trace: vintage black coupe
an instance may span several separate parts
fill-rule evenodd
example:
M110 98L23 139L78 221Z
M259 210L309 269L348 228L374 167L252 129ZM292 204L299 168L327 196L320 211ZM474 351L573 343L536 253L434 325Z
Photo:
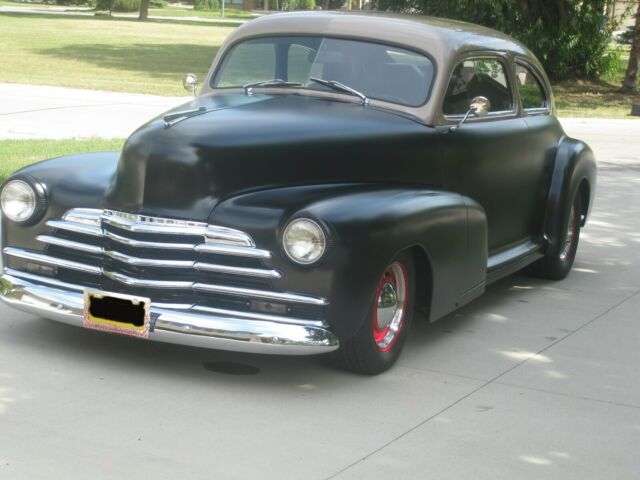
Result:
M16 172L2 185L2 300L15 308L79 326L148 339L219 349L276 354L318 354L329 352L342 367L371 375L389 369L401 352L416 307L434 322L482 294L488 284L521 269L546 279L563 279L572 267L580 233L593 203L596 169L593 153L583 142L567 137L555 116L552 93L541 65L528 49L505 35L474 25L442 20L317 12L264 16L233 31L220 50L198 95L188 103L147 123L130 136L121 153L96 153L47 160ZM196 78L189 74L184 83L195 92Z

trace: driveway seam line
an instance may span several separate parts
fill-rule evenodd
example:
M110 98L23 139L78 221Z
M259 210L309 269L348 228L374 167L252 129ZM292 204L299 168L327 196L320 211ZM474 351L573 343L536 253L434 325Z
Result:
M640 291L636 291L635 293L618 302L614 305L577 328L551 343L534 354L521 361L484 383L427 418L366 455L326 478L325 480L330 480L334 478L381 451L393 443L419 428L438 416L457 405L471 396L527 362L531 359L544 352L553 346L563 341L567 338L580 331L587 326L593 323L607 314L638 295Z
M532 391L565 397L568 398L578 399L588 401L622 407L636 409L640 409L640 405L627 404L618 402L598 399L582 396L548 390L504 382L495 381L495 384L512 388Z

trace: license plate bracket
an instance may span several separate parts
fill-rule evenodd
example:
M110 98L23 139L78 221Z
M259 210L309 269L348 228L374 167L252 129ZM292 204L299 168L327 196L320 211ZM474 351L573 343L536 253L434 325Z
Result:
M146 298L114 293L93 291L86 290L84 294L84 318L83 325L87 328L136 337L145 339L149 337L150 313L150 299Z

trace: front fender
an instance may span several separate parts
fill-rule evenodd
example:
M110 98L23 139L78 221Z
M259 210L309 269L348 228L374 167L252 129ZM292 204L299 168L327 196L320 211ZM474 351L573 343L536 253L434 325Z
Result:
M283 271L283 278L273 281L275 288L329 298L327 316L337 335L344 339L353 335L365 319L372 303L378 281L385 268L398 253L408 248L416 248L426 256L429 265L431 281L426 290L415 294L431 298L429 313L431 321L437 319L463 303L464 294L484 284L486 273L486 223L483 212L476 203L457 194L415 186L397 186L362 184L341 184L281 188L246 194L224 201L215 208L209 222L250 232L259 247L273 251L269 266ZM309 266L298 265L289 260L281 246L282 233L290 220L301 217L311 218L322 224L327 233L329 245L323 258L316 264Z
M597 167L593 153L585 143L575 139L565 137L560 142L555 157L551 181L548 194L544 225L544 233L548 242L547 246L546 255L551 256L559 254L560 250L566 239L567 231L572 202L580 188L582 203L581 215L583 216L582 225L584 225L592 208L595 191Z
M18 179L27 179L32 182L37 182L42 186L47 200L47 208L43 216L37 222L24 225L12 223L8 229L7 221L3 216L2 225L2 244L19 245L24 248L39 250L43 248L43 244L34 239L42 232L47 220L60 218L68 209L81 207L86 208L103 208L106 192L113 180L119 156L119 152L103 152L66 156L47 160L30 165L12 174L7 180Z

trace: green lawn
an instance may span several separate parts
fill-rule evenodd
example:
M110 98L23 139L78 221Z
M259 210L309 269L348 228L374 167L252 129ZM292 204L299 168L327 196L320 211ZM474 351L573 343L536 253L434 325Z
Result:
M51 16L44 14L0 13L0 50L3 54L0 72L0 82L36 84L167 95L184 95L181 80L185 72L193 72L203 79L222 41L235 27L165 21L140 22L130 19L117 19L59 15Z
M632 103L640 103L640 95L634 95L620 94L619 89L625 76L629 55L629 46L616 48L620 62L618 71L610 78L594 81L583 80L559 82L553 85L558 115L562 117L589 117L612 118L634 118L629 116Z
M9 174L26 165L45 159L76 153L103 151L120 151L125 139L66 139L64 140L0 140L0 182L4 181Z
M0 48L3 53L0 71L0 82L28 83L165 95L182 95L181 80L185 72L194 72L202 79L223 40L236 27L228 25L181 22L177 20L154 20L141 23L132 18L118 18L16 13L0 13ZM612 78L600 81L581 81L561 82L553 85L559 115L567 117L609 117L628 118L632 103L640 103L640 96L623 95L618 92L628 57L628 47L620 51L621 60L619 72ZM195 11L172 6L162 9L151 9L154 15L160 10L169 16L190 15ZM215 18L217 12L196 12ZM0 0L8 5L18 3ZM239 15L247 12L229 11Z
M0 0L0 6L23 7L30 7L45 8L52 7L56 6L52 4L46 4L35 2L27 3L29 2L24 2L9 0ZM69 7L72 8L74 7Z

